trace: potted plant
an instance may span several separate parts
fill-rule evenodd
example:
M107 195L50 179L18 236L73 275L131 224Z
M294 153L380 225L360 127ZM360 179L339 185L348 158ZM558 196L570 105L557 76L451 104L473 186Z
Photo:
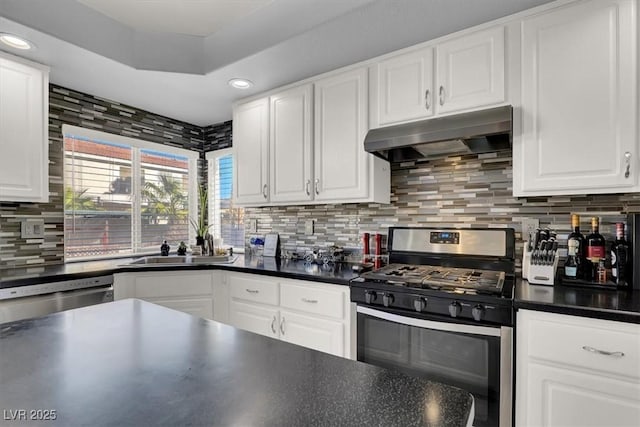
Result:
M202 253L204 253L204 240L208 231L211 226L206 224L205 220L207 203L208 199L207 190L204 186L198 186L198 193L199 211L197 219L190 218L190 222L194 229L196 233L196 244L202 248Z

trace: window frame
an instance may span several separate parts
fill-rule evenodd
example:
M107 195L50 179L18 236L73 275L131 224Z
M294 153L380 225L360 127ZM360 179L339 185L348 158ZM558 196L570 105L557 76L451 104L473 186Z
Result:
M208 224L216 224L217 228L221 226L220 220L217 222L213 220L215 212L219 212L220 210L219 200L216 200L212 191L214 189L213 180L218 171L218 164L217 159L230 155L234 157L234 152L233 148L225 148L222 149L211 151L205 153L205 158L207 162L207 171L208 211L208 217L207 215ZM241 247L233 247L234 253L244 253L244 245ZM235 171L232 167L232 182L235 187ZM233 189L231 198L234 199L235 189ZM218 229L218 235L220 235L220 229ZM235 166L235 162L231 163Z
M188 161L188 219L198 212L198 161L200 157L200 152L130 137L71 125L62 124L63 146L63 185L67 170L64 151L64 138L76 138L92 140L98 142L102 141L128 145L132 150L131 170L132 184L131 192L132 196L132 214L131 247L132 253L119 255L113 254L89 257L67 258L66 243L66 232L62 234L65 247L64 254L64 262L68 263L94 260L137 257L154 254L160 251L141 251L142 228L141 219L141 191L140 182L141 172L140 150L151 150L186 157ZM195 242L195 231L189 223L188 230L189 242ZM172 247L176 248L179 242L168 242ZM63 217L67 214L63 208Z

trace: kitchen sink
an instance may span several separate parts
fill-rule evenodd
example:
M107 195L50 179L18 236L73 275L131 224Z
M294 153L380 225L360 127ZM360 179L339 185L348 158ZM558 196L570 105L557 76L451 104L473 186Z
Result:
M131 266L148 267L157 266L180 265L188 265L227 264L233 263L238 258L234 256L228 256L151 256L141 258L124 265L125 266Z

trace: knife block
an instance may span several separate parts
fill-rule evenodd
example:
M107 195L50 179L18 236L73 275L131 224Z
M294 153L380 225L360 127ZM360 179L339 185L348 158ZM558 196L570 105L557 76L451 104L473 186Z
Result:
M544 265L532 264L530 254L529 256L527 272L528 271L527 279L530 284L545 285L553 286L554 283L560 256L556 253L553 264L549 265ZM525 269L524 264L523 266L523 272Z

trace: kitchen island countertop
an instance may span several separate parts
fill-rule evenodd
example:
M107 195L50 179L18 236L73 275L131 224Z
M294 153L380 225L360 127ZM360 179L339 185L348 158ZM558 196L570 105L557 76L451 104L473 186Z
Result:
M366 364L337 357L240 330L138 300L129 299L1 325L0 331L0 396L5 416L17 418L11 425L33 424L37 417L56 417L46 425L119 425L296 426L389 426L393 425L466 426L473 409L473 396L463 390Z

